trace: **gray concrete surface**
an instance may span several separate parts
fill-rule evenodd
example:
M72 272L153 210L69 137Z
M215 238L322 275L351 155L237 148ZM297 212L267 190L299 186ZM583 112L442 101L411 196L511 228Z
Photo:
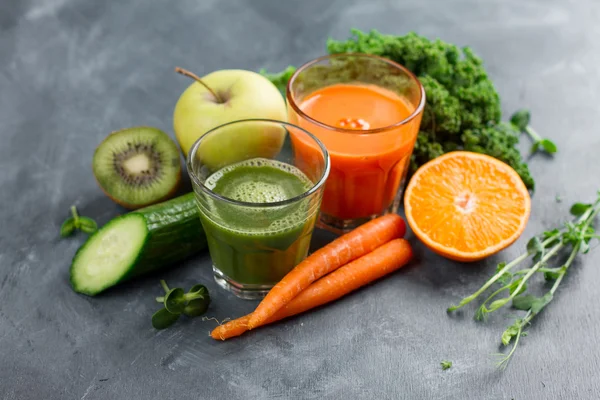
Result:
M472 307L464 316L447 317L445 308L480 285L500 261L518 255L530 235L567 219L571 202L592 199L600 185L600 135L597 124L600 107L600 3L594 0L482 1L366 1L189 0L163 1L3 0L0 11L0 399L286 399L600 399L600 317L597 305L600 253L594 249L573 270L549 308L535 321L511 365L503 372L496 371L489 355L495 352L510 312L481 325L471 320ZM345 38L352 27L402 34L410 30L474 48L483 58L502 96L505 114L523 106L531 108L536 129L556 141L560 150L553 161L540 155L529 161L537 183L531 219L524 237L501 254L477 265L463 266L439 258L415 242L416 259L411 266L330 306L221 344L206 336L215 323L198 319L181 321L170 329L156 333L149 324L160 277L187 287L198 281L206 282L214 299L208 315L220 319L238 316L251 310L256 303L239 300L217 288L211 277L208 255L199 256L174 270L131 282L94 299L75 294L68 284L68 266L84 235L61 241L58 232L71 204L103 223L123 210L102 195L93 178L90 163L95 147L109 131L135 125L153 125L172 133L172 111L177 98L189 82L172 71L178 65L202 73L224 68L279 69L324 54L326 37ZM454 361L451 369L443 372L438 364L445 359ZM331 238L328 234L317 233L315 246Z

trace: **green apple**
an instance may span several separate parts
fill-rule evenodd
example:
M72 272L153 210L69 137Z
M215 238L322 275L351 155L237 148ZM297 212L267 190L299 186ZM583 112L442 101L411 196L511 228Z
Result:
M186 156L195 141L211 129L229 122L245 119L268 119L286 121L286 104L277 87L264 77L256 72L244 70L219 70L200 78L186 71L177 69L178 72L196 79L181 95L174 109L174 132L183 152ZM207 154L204 162L212 166L225 165L252 157L271 157L281 150L285 133L283 129L276 134L262 131L258 124L253 131L239 134L228 128L229 136L221 135L219 140L211 141L215 146L213 154ZM211 145L207 142L203 148L205 155Z

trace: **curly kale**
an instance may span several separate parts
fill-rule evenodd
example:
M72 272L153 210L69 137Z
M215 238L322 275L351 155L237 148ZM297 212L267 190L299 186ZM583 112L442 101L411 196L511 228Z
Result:
M343 53L363 53L381 56L392 60L406 67L418 77L425 89L427 101L422 118L421 129L413 153L411 163L413 170L428 161L446 152L459 149L474 151L487 154L506 162L518 172L528 188L533 189L534 182L516 147L519 136L513 132L507 132L506 127L497 127L501 118L500 98L484 67L481 59L468 47L460 48L452 44L439 40L431 40L413 32L400 36L382 34L375 30L368 32L353 29L351 38L345 41L327 40L327 49L330 54ZM273 81L277 84L285 83L293 71L293 67L289 67L280 75L275 75Z
M519 133L510 123L500 123L493 126L472 130L465 130L461 137L464 150L486 154L496 158L512 166L520 176L527 188L534 190L535 184L527 166L522 160L521 156L516 146L519 141Z
M419 79L425 89L427 104L422 115L421 129L427 136L436 137L441 140L447 140L458 135L461 128L461 121L460 117L461 109L461 105L458 99L450 94L446 88L432 77L428 76L424 76Z
M426 132L420 131L417 137L411 160L411 170L414 172L417 168L430 160L442 155L446 152L440 143L435 141L431 141L428 136Z

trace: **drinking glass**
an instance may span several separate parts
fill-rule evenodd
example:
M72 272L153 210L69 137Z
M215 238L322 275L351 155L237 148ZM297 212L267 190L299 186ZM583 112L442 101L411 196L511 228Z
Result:
M355 53L330 55L310 61L298 69L288 83L286 96L289 122L310 131L323 142L331 156L331 172L326 184L321 208L320 225L334 232L346 232L375 217L398 210L412 153L418 132L425 103L425 92L420 82L408 69L390 60L375 56Z
M320 141L306 130L281 121L254 119L235 121L212 129L195 142L188 155L187 164L200 214L201 222L206 234L216 282L239 297L249 299L261 298L296 265L306 257L322 198L323 190L330 168L328 152ZM300 140L304 145L299 149L297 145Z

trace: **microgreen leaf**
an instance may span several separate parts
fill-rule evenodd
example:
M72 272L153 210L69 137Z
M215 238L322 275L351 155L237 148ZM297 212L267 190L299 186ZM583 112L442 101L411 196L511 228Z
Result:
M513 274L509 272L505 272L499 277L497 282L501 285L504 286L510 283L513 278Z
M538 314L545 306L551 302L553 298L553 294L550 292L548 292L539 298L534 301L531 307L531 312L535 314Z
M531 147L530 152L532 154L537 152L540 146L540 142L534 142Z
M532 313L537 314L553 299L553 294L550 292L548 292L541 297L529 295L518 296L514 298L512 303L513 307L517 309L526 311L530 310Z
M593 206L591 204L579 203L574 203L570 209L570 213L575 216L581 216Z
M62 237L66 237L70 236L74 233L75 229L74 219L73 218L69 218L65 220L61 226L60 230L60 234Z
M196 284L191 288L187 294L187 296L194 296L199 295L201 296L208 295L208 290L204 285L200 284Z
M506 328L506 329L503 333L501 339L502 344L505 346L509 345L511 341L518 333L520 329L521 320L517 318L517 321L512 325Z
M547 139L542 139L539 143L541 144L540 145L547 153L552 154L556 153L557 151L557 147L551 140Z
M557 238L557 241L560 235L560 231L557 229L553 229L550 231L545 231L542 235L542 236L544 239ZM548 246L552 245L552 242L547 245Z
M152 326L156 329L164 329L170 326L178 320L181 314L176 314L170 313L166 308L162 308L156 312L152 317Z
M440 363L440 364L442 368L444 371L452 367L452 362L450 361L445 360Z
M529 253L530 254L534 254L543 253L544 251L544 247L540 239L536 236L532 238L531 238L527 244L527 249Z
M501 262L497 265L496 270L496 272L499 272L506 267L506 262Z
M193 300L189 302L187 306L185 306L183 313L189 317L196 317L200 316L204 314L208 308L210 301L206 301L202 299L196 299L198 300Z
M544 271L544 279L547 281L552 281L557 279L566 272L566 269L564 265L563 267L559 268L549 269Z
M559 229L555 229L551 230L543 232L543 237L544 239L548 239L552 237L556 237L556 236L560 235L560 233Z
M171 313L178 314L182 313L186 304L186 301L184 297L185 293L183 289L179 288L173 288L165 295L164 300L164 305L167 310Z
M517 309L526 311L530 309L531 308L534 301L538 299L538 297L531 295L519 295L521 296L517 296L513 299L512 306Z
M513 276L513 275L510 271L505 271L500 276L497 281L501 286L505 286L506 285L512 280ZM502 262L497 265L496 270L497 275L499 273L506 267L506 262Z
M190 317L196 317L204 314L208 308L211 300L208 291L205 286L198 284L191 288L187 295L192 295L195 297L191 300L190 300L184 309L183 313Z
M92 219L87 217L81 216L79 219L80 230L81 230L86 233L90 234L95 232L98 228L97 223L93 220Z

